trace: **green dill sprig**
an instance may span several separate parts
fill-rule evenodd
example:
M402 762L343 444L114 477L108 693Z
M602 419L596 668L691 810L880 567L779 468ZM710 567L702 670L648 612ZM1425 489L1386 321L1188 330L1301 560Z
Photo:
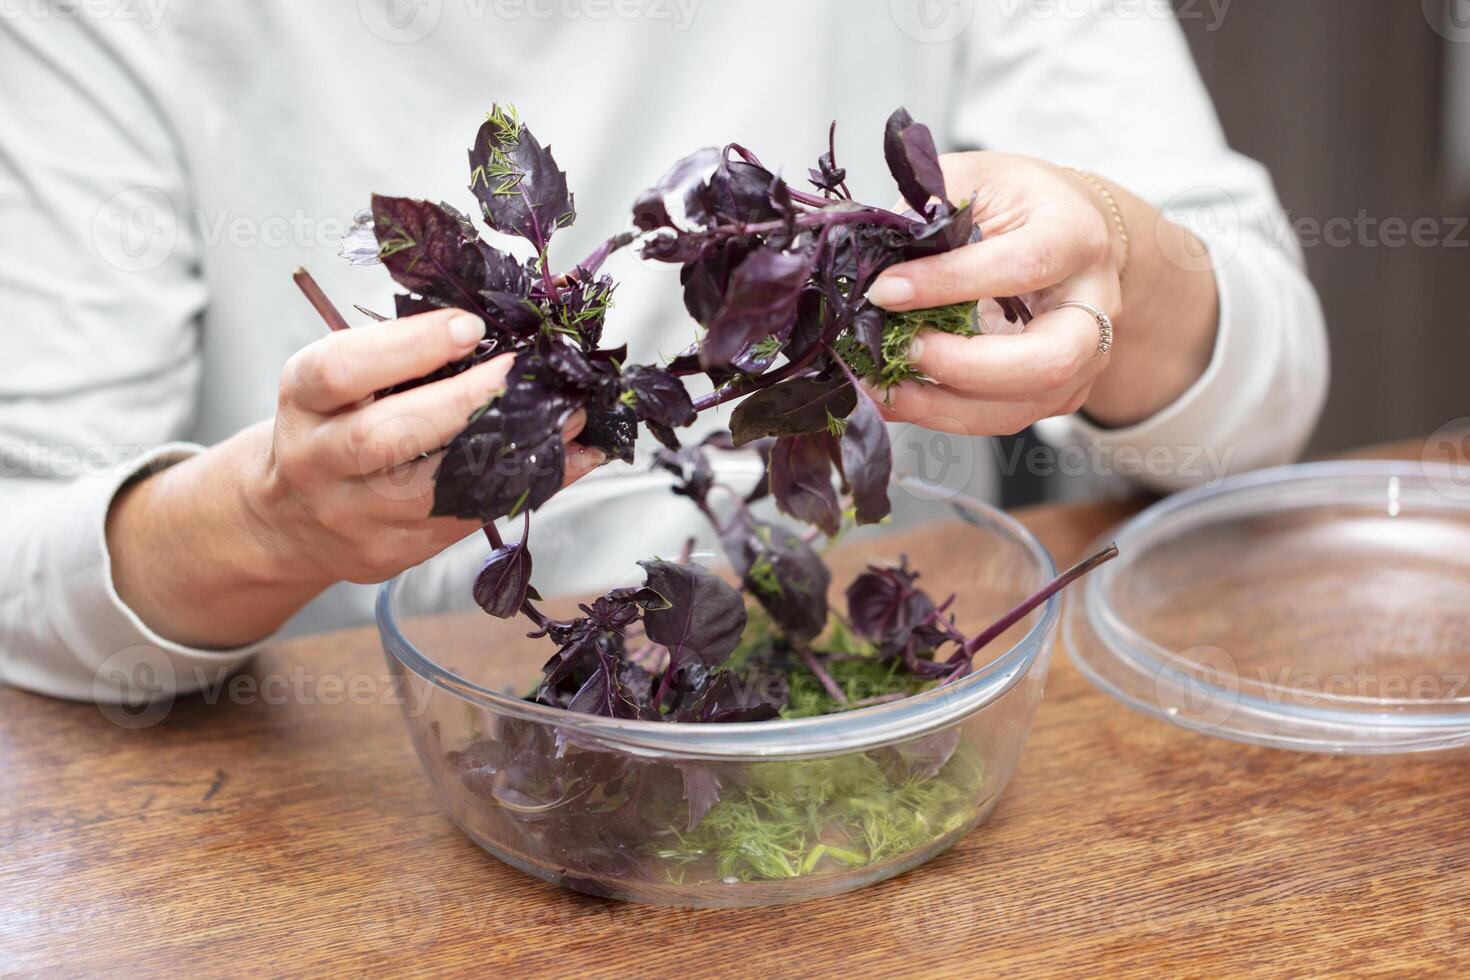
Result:
M881 347L884 362L881 371L875 366L870 350L849 333L838 338L835 349L856 375L884 390L907 380L927 380L912 364L908 354L914 339L921 330L932 329L962 337L971 337L979 334L975 303L965 302L928 309L887 313Z

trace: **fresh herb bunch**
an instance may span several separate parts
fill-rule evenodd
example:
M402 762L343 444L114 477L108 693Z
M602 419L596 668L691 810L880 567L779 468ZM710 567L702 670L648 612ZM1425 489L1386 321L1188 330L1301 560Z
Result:
M851 670L847 646L862 645L866 671L902 675L899 694L961 676L981 647L1107 553L1061 577L991 629L974 637L961 633L948 609L914 586L917 574L906 567L869 569L848 587L846 620L827 609L831 574L807 536L754 518L747 504L769 493L781 511L834 537L846 522L873 524L888 516L891 446L878 406L860 378L881 389L914 376L906 349L922 326L973 334L973 306L888 315L863 297L879 273L896 263L943 252L979 239L970 202L950 203L931 132L900 108L886 121L885 160L910 211L903 214L854 202L836 158L835 124L810 179L815 193L791 187L740 144L700 150L680 160L632 205L633 230L615 235L567 271L553 272L548 255L552 237L577 217L565 174L512 110L496 106L479 129L469 153L471 191L490 230L528 241L533 254L522 260L483 241L472 219L445 203L375 195L344 244L343 254L356 264L382 263L405 291L395 299L398 317L442 307L464 308L485 320L487 334L471 355L393 391L439 380L506 352L516 355L505 390L479 410L447 448L437 473L433 514L480 520L494 548L473 584L475 599L490 615L527 617L556 647L533 699L565 709L615 717L684 722L748 721L852 705L836 673ZM654 464L675 475L676 488L713 521L730 563L777 637L753 654L745 638L749 614L743 593L697 563L651 559L642 587L617 589L582 607L581 617L554 621L539 611L531 584L530 515L559 489L564 466L563 425L580 408L588 414L581 442L631 463L640 424L662 444ZM599 270L610 253L636 243L645 259L679 264L685 307L704 329L700 342L662 366L627 364L626 349L600 346L615 283ZM718 517L709 497L716 487L706 449L758 446L767 462L767 475L727 520ZM728 432L687 446L677 435L704 410L740 397ZM754 694L792 688L755 682L804 674L817 680L827 700ZM506 545L491 521L524 514L521 541ZM704 375L714 390L692 399L683 379ZM1031 318L1019 298L999 301L1009 320Z

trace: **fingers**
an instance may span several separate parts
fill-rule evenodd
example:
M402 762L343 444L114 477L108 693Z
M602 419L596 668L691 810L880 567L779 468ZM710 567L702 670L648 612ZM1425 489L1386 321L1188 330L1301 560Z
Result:
M361 489L377 498L371 502L372 511L382 520L402 521L434 520L456 521L452 518L430 518L434 499L435 479L443 454L438 452L404 465L369 475L361 481ZM571 441L566 447L562 487L567 487L605 463L608 458L603 451Z
M514 360L514 354L505 354L457 375L374 401L356 410L329 417L316 432L323 450L321 464L339 474L364 475L402 464L445 447L465 427L470 416L505 387L505 379Z
M910 349L911 364L941 386L982 398L1042 400L1059 392L1069 392L1096 376L1106 366L1107 357L1098 355L1100 332L1097 319L1085 310L1070 307L1048 311L1031 322L1023 333L1008 335L984 335L966 338L931 330L921 332ZM1109 313L1112 308L1104 297L1105 290L1077 284L1077 298Z
M1108 227L1098 214L1079 209L1038 210L1021 226L993 237L940 254L900 264L884 272L871 287L866 298L885 309L899 311L928 308L962 302L1031 293L1055 285L1104 261L1109 249Z
M378 390L422 376L471 352L486 331L480 318L460 310L443 310L334 332L308 345L291 358L283 375L282 400L308 411L327 414L358 403Z
M881 394L877 396L882 414L891 421L912 423L935 430L970 436L1012 435L1043 418L1074 413L1088 397L1092 382L1085 383L1076 390L1040 401L983 400L937 386L914 382L907 382L888 390L886 402Z

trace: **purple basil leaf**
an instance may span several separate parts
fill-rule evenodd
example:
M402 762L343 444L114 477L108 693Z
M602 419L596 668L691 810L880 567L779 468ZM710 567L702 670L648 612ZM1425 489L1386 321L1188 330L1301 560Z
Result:
M658 451L654 460L654 466L673 475L677 482L672 492L703 502L714 483L714 473L702 446L689 446L676 449L663 448Z
M828 619L828 592L831 580L830 572L819 554L798 534L787 528L760 522L746 515L736 518L722 534L722 543L733 566L741 573L745 589L758 600L784 632L798 640L812 639L823 631Z
M847 297L861 297L876 276L889 266L903 260L902 250L913 240L909 231L885 224L854 222L830 228L822 254L820 271L828 301L839 308L851 304ZM823 213L860 213L872 210L850 201L840 201L828 206ZM851 285L843 291L830 288L845 279Z
M776 176L771 183L768 196L769 202L785 225L781 233L767 236L767 243L782 248L790 247L796 240L798 236L796 221L800 213L792 197L790 189L784 180Z
M770 191L775 176L763 167L741 160L725 160L712 174L700 194L710 224L756 223L777 218L779 214L771 202Z
M868 351L872 359L875 370L881 371L885 362L882 350L882 342L886 321L886 313L880 308L865 302L854 316L852 330L854 336Z
M930 197L936 197L942 202L946 200L945 184L937 150L928 127L915 122L904 108L898 108L889 118L885 127L884 150L886 162L904 198L919 214L928 214Z
M484 284L485 258L478 242L464 237L457 219L437 205L426 201L373 195L372 209L381 260L398 283L415 293L475 312L483 311L479 293Z
M565 456L560 432L561 422L552 422L553 416L570 414L570 404L564 398L547 404L547 412L510 414L491 407L449 444L436 473L433 516L449 516L486 522L541 506L560 488Z
M828 377L812 377L796 378L761 389L739 403L732 414L730 424L735 447L740 447L759 439L774 436L786 436L828 431L830 418L843 419L853 411L857 400L853 387L843 375L839 373Z
M683 682L679 707L670 715L673 721L689 723L731 723L760 721L778 718L780 709L785 706L785 687L780 678L749 675L743 671L739 676L726 669L711 669L692 664L679 672Z
M818 168L809 170L809 178L814 185L822 190L837 193L847 177L846 170L835 165L832 153L828 151L823 153L818 159Z
M770 486L779 509L789 515L819 528L831 538L840 531L841 512L832 478L832 462L837 453L834 436L824 431L819 433L785 436L776 440L770 462Z
M702 566L677 564L665 561L641 561L647 575L647 586L669 602L669 608L649 611L643 616L648 639L669 648L672 668L694 662L710 667L722 664L739 643L746 624L745 606L740 592Z
M691 317L706 328L712 323L724 302L734 270L751 254L751 247L737 242L728 242L704 250L697 259L686 264L681 270L684 304Z
M667 608L669 603L662 595L645 585L615 589L609 592L603 599L609 604L622 604L623 609L631 611L633 606L645 612Z
M543 321L541 312L522 295L503 291L481 290L479 294L484 310L514 339L523 340L533 337L541 327Z
M935 605L928 595L913 585L919 574L909 569L904 558L896 568L871 565L850 584L846 592L849 621L858 633L873 642L884 655L891 656L907 651L911 654L917 649L934 649L948 637L934 625L938 614Z
M821 342L831 320L826 299L821 288L809 286L803 292L798 305L797 316L784 350L788 359L795 359L806 353L813 345Z
M712 768L704 765L690 763L677 765L682 777L683 797L688 803L689 815L687 830L692 831L720 798L721 782Z
M623 370L623 381L633 396L633 406L639 421L654 420L670 427L684 427L692 424L697 416L686 387L680 379L662 368L640 365L631 365Z
M706 368L727 366L747 346L790 327L795 321L798 304L810 272L810 261L808 255L787 253L767 248L758 250L745 259L733 273L721 307L711 323L701 348L701 362Z
M569 226L575 219L574 200L568 189L565 173L558 168L549 147L543 148L527 128L508 113L496 106L477 134L469 155L471 174L470 189L479 200L486 223L497 232L518 235L543 250L557 228Z
M647 260L673 264L685 264L696 261L703 255L710 246L707 238L701 234L683 234L665 230L658 233L646 235L640 243L638 251L641 257Z
M677 452L683 447L674 429L655 420L648 420L644 424L648 431L664 448Z
M763 439L750 444L745 448L749 451L754 451L760 456L762 464L762 470L760 478L757 483L746 496L745 501L749 505L770 496L770 483L769 466L776 439Z
M395 295L395 318L400 319L446 308L442 302L425 297L399 293Z
M597 406L610 406L619 392L619 374L613 359L604 355L611 352L595 351L589 354L577 344L560 337L541 338L536 348L539 360L552 374L564 392L573 393Z
M620 402L608 410L589 410L585 427L576 439L584 446L601 450L606 454L608 459L629 463L634 462L637 431L637 421L633 410Z
M512 338L526 339L534 336L542 327L543 313L529 298L533 280L525 267L514 257L481 241L475 240L484 262L479 294L485 308Z
M973 221L973 201L958 208L942 202L935 206L936 216L915 229L912 242L903 250L903 259L908 260L949 251L979 239Z
M633 206L634 224L645 233L666 227L691 232L703 226L707 219L700 197L710 177L721 164L724 154L712 147L699 150L677 161L654 186L639 195Z
M495 549L485 561L474 582L473 594L477 604L489 614L501 618L509 618L517 614L531 591L532 558L528 546L528 534L524 534L519 542Z
M892 450L886 425L873 399L865 391L858 394L856 407L847 418L840 441L843 474L851 489L856 515L856 523L861 525L878 523L891 512L888 490L892 469Z
M545 357L535 350L519 353L508 377L508 388L475 417L447 447L435 477L434 516L453 516L485 522L541 506L561 487L565 458L561 428L578 404L562 390L566 382L546 362Z
M565 706L567 710L609 717L620 717L619 706L623 699L619 697L617 674L618 660L602 653L597 659L595 669Z
M609 276L590 278L569 277L559 291L557 298L549 303L548 319L552 325L574 336L585 350L592 351L600 341L604 323L615 285Z

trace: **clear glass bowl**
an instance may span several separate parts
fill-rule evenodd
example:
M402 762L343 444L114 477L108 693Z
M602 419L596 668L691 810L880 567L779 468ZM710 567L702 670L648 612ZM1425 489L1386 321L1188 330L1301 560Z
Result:
M901 873L943 852L990 813L1015 768L1042 690L1060 611L1054 597L986 649L970 676L909 698L822 717L738 724L679 724L617 720L572 713L524 701L552 650L545 639L528 639L525 620L501 621L485 615L471 600L469 585L489 546L479 535L384 585L376 615L391 671L403 687L403 718L444 810L472 840L511 866L579 891L636 902L698 907L766 905L841 893ZM960 627L976 632L1054 577L1052 558L1027 530L1002 512L919 478L899 477L892 490L895 514L888 524L847 533L829 553L834 602L864 563L908 557L937 601L956 591ZM671 493L665 474L625 470L599 474L558 496L532 520L533 580L553 616L574 614L576 603L614 587L642 582L636 560L679 554L692 535L696 560L721 568L716 538L690 502ZM719 801L693 826L684 786L719 784ZM758 470L751 458L728 456L714 462L722 483L752 482ZM764 520L782 521L767 501L755 509ZM517 538L520 522L511 522L505 535Z

